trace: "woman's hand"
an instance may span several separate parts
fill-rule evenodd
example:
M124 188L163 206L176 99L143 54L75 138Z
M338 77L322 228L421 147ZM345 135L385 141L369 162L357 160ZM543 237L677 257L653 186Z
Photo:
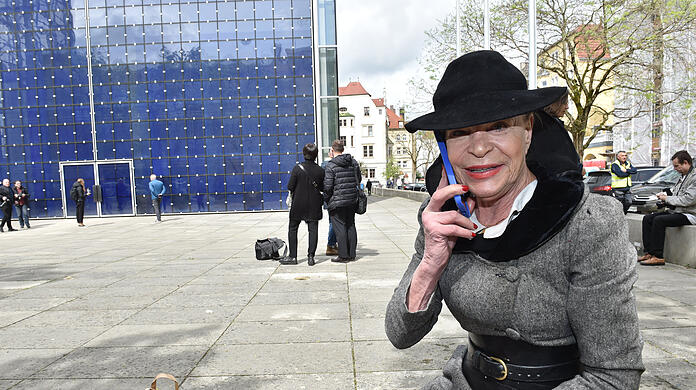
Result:
M440 211L445 202L457 195L462 195L468 191L468 186L457 184L447 185L446 175L443 171L442 178L437 189L422 214L422 221L425 238L425 248L423 262L437 269L445 269L452 251L459 237L472 238L476 235L472 232L478 227L469 219L456 210ZM475 203L474 199L468 197L467 202L469 210L473 210Z
M421 215L425 239L425 248L423 257L413 276L407 299L407 306L410 312L414 312L426 308L429 300L448 262L458 237L471 238L476 235L472 231L478 227L470 219L462 215L457 210L447 211L441 211L442 207L447 200L452 198L456 195L461 195L468 191L468 187L458 184L447 185L447 178L444 171L438 188L431 198L430 202ZM475 202L472 198L468 198L467 203L471 211L475 207Z

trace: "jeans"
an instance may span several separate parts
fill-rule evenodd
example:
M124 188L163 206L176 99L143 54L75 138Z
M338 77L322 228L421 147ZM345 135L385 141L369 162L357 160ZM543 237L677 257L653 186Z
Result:
M333 228L333 225L330 220L329 224L328 239L328 241L327 246L334 247L336 247L337 243L336 235Z
M22 228L26 225L28 229L30 227L29 220L29 209L27 204L25 204L20 206L16 204L15 208L18 218L20 225Z
M350 258L354 259L356 257L357 235L355 224L355 214L354 207L341 207L329 212L330 218L334 228L339 245L338 250L340 258Z
M156 199L152 199L152 202L154 210L156 215L156 219L157 221L161 221L161 198L154 198Z
M679 213L660 212L644 216L642 222L642 234L644 251L658 258L663 258L664 244L665 239L666 227L672 227L689 225L690 223L687 217L683 214Z
M632 204L632 195L630 190L630 186L625 188L614 188L613 193L616 199L620 201L623 205L623 211L625 215Z
M297 258L297 236L299 224L303 221L299 220L294 220L290 219L289 224L288 238L289 244L289 257L293 258ZM309 240L308 256L314 256L316 251L318 239L318 221L306 221L308 227L309 235L308 242Z

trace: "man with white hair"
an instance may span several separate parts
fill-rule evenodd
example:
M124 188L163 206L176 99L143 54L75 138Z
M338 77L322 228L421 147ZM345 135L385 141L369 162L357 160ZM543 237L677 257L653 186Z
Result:
M162 181L158 180L156 174L151 174L150 177L149 190L150 190L153 207L155 211L156 217L156 222L161 222L161 209L160 209L162 197L165 192L165 187Z
M0 186L0 208L2 211L3 216L0 225L0 232L4 232L3 228L7 223L8 231L14 231L17 229L13 229L11 225L12 210L13 204L14 194L10 186L10 180L6 178L2 181L2 186Z

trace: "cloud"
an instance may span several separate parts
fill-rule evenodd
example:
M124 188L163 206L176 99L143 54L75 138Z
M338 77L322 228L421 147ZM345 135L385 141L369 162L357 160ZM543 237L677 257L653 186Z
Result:
M450 12L454 9L454 0L379 0L343 0L337 2L338 63L340 84L344 85L351 79L360 79L373 95L382 96L382 88L387 88L389 96L395 95L390 90L399 90L398 95L406 93L404 86L408 80L418 70L417 61L424 44L425 31L433 27ZM374 85L367 85L368 80Z

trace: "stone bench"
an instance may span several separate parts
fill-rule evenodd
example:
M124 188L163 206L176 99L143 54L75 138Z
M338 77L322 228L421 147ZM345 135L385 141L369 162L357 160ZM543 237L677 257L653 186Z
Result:
M685 266L696 268L696 225L687 225L680 227L668 227L666 231L664 253L665 258L668 262ZM629 213L626 217L629 228L629 239L642 253L642 214L637 214Z

